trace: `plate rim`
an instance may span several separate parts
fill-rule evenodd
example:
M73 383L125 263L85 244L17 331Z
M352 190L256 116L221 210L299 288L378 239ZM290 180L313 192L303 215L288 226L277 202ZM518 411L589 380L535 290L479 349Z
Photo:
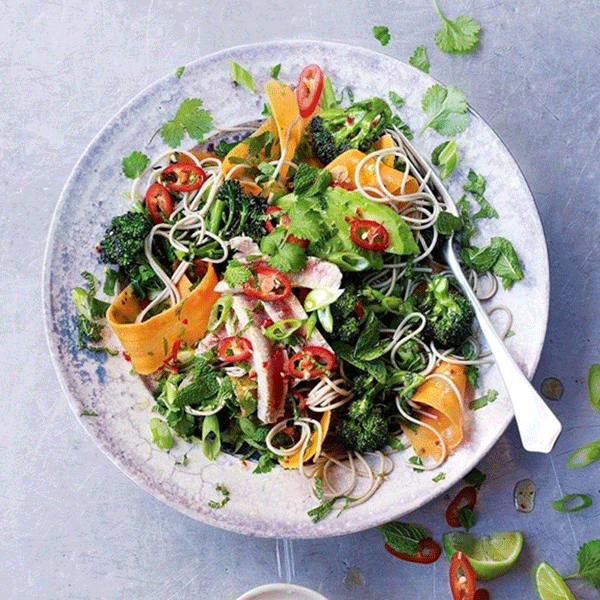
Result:
M44 252L42 279L42 298L45 334L54 368L61 387L77 420L104 455L134 482L152 496L183 514L203 523L239 533L261 537L280 537L279 533L271 531L264 532L250 526L245 528L226 519L222 520L218 516L197 512L172 500L148 484L140 474L131 472L126 466L94 432L90 422L77 413L79 402L71 392L65 374L62 370L58 349L54 343L50 322L52 303L50 292L50 264L52 259L51 246L59 225L58 215L66 202L70 188L89 152L100 140L110 126L114 124L137 102L149 92L173 76L170 72L149 84L118 109L98 131L82 151L64 184L53 212ZM273 40L230 47L202 56L186 64L186 69L201 62L225 58L229 55L277 47L291 48L318 45L325 49L332 47L344 52L359 52L399 63L405 68L417 70L404 61L376 50L336 41L304 39ZM482 116L469 105L469 111L484 123L497 139L503 150L514 164L530 199L537 227L542 231L544 252L543 263L545 292L543 296L543 334L531 362L531 372L527 377L533 379L541 358L547 334L550 296L549 255L546 235L537 203L528 182L513 155L503 140ZM310 539L350 534L377 526L374 522L355 527L342 528L338 531L325 531L314 529L300 534L296 531L287 537ZM479 446L478 460L482 459L503 435L515 415L511 406L504 412L504 419L499 423L498 434L490 437ZM445 484L439 484L439 492L411 511L416 510L443 494L454 482ZM420 76L426 77L433 83L442 83L435 78L419 71ZM462 476L471 468L471 464L462 470Z

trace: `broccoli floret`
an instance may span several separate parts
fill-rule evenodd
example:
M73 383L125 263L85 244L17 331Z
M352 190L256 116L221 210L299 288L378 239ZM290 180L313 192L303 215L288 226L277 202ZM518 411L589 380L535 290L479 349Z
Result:
M372 380L372 384L369 390L364 391L363 395L352 401L344 408L339 416L336 427L337 438L345 449L361 452L370 452L382 449L386 445L388 437L388 422L384 415L383 407L374 403L375 394L373 390L377 392L381 389L370 376L364 378ZM359 389L363 387L360 382L356 382Z
M382 98L375 97L367 100L355 103L347 108L336 107L323 111L313 118L310 123L310 142L314 155L324 164L328 164L345 151L352 148L367 152L389 124L392 116L390 107Z
M147 215L141 212L128 212L113 218L111 224L106 230L104 236L99 246L100 259L106 263L116 265L123 269L126 274L134 267L144 250L144 242L152 227L152 223Z
M361 320L356 312L357 297L358 291L356 287L352 282L345 287L344 291L338 299L330 305L330 308L333 320L333 329L331 337L344 342L350 342L354 340L360 332L360 326Z
M266 235L265 222L266 202L260 197L245 193L239 181L231 179L223 182L218 190L210 212L209 230L227 239L241 235L249 236L254 241L258 243Z
M472 306L465 296L457 291L450 291L449 279L442 275L435 275L426 288L425 293L419 304L419 308L426 318L426 324L422 334L427 341L432 341L440 348L446 349L459 347L471 334L471 328L475 314Z

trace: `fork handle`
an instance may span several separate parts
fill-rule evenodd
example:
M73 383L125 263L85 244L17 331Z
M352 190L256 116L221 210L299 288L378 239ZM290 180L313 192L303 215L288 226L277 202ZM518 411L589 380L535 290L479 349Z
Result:
M463 291L472 304L482 332L487 341L513 406L516 420L523 446L526 450L534 452L549 453L552 449L561 431L562 427L559 421L533 387L511 355L490 321L487 313L476 296L463 273L453 250L450 246L446 257L452 271Z

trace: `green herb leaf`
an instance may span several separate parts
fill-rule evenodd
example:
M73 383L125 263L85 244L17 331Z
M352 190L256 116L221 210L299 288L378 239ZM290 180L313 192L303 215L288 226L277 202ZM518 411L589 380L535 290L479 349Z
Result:
M241 85L245 88L250 92L254 94L256 91L254 82L252 77L248 71L240 65L232 60L229 61L230 76L232 81L236 84Z
M177 79L180 79L183 74L185 70L185 66L181 66L177 68L175 75Z
M234 259L230 261L223 275L224 280L231 288L242 284L248 280L253 274L247 266Z
M257 463L257 467L253 470L253 474L261 474L269 472L278 464L277 456L269 451L265 451L260 457Z
M398 108L401 108L405 103L404 99L397 93L393 91L389 91L389 92L388 96L391 103Z
M423 45L419 45L414 51L412 55L409 59L409 63L413 66L426 73L429 73L430 67L430 63L426 51L426 47Z
M461 227L461 223L460 219L451 213L445 211L441 211L436 219L435 226L439 234L447 236L454 232L459 231Z
M269 257L268 262L273 268L283 272L299 272L303 270L306 264L307 257L303 248L296 244L289 243L285 243L279 247L276 253Z
M504 289L509 289L513 283L522 279L524 275L517 255L511 242L503 237L492 237L491 244L499 249L499 254L498 258L494 264L492 270L494 274L501 278Z
M442 22L442 27L436 32L434 40L436 44L443 52L450 53L460 53L465 54L470 52L478 45L481 28L479 23L472 18L467 16L460 16L452 21L447 18L441 10L436 0L433 1L437 12Z
M388 44L391 38L388 27L382 26L373 26L372 30L374 37L380 42L383 47Z
M500 252L499 247L490 245L482 248L480 248L473 246L461 249L461 258L466 265L473 268L478 273L483 273L492 269L493 266L499 258Z
M600 589L600 539L594 539L582 545L577 552L577 560L579 564L579 568L578 575L587 579L596 589Z
M461 525L467 532L471 529L475 522L473 509L468 506L462 506L459 511L458 518Z
M383 535L384 543L391 547L395 552L406 554L413 554L416 552L418 543L423 539L428 537L428 533L421 527L415 524L399 522L386 523L378 528Z
M213 126L212 122L212 118L209 112L201 108L202 104L202 100L198 98L186 98L180 105L174 118L163 125L160 131L163 141L172 148L178 147L181 143L186 132L190 138L199 141L203 139L204 135L210 132Z
M432 478L432 481L436 483L445 479L446 478L446 474L443 472L439 472L437 475Z
M468 474L463 477L464 481L468 484L474 487L478 490L480 489L487 476L477 468L473 468Z
M448 141L444 142L435 148L432 153L431 159L433 164L439 167L440 175L443 180L452 173L456 166L458 159L457 145L453 139Z
M122 169L125 176L129 178L134 179L138 177L142 174L149 162L149 157L139 151L134 151L122 159Z
M417 466L422 466L423 464L421 457L417 456L413 456L408 459L408 462ZM423 469L417 468L413 468L413 471L418 472L423 472Z
M427 89L422 99L422 108L428 119L421 131L422 134L429 126L442 135L449 136L453 136L465 130L468 126L470 122L470 118L467 113L468 107L464 94L461 89L455 86L451 86L445 87L439 84L435 84Z
M414 137L412 132L409 126L396 114L394 114L391 120L391 124L398 128L405 136L408 140L412 140Z
M80 416L85 416L96 417L100 416L94 411L92 411L85 409L80 412Z
M600 364L592 364L589 370L587 384L589 401L596 410L600 411Z
M474 389L478 388L479 374L479 368L475 365L466 365L465 370L469 384Z
M226 142L225 140L221 140L214 150L215 155L223 159L232 149L238 145L238 142Z
M467 183L464 184L463 189L468 192L472 193L476 198L480 197L484 195L486 190L486 181L484 177L470 169L467 178Z
M271 78L276 79L278 78L281 68L281 65L280 63L271 68L270 73Z
M486 406L490 403L494 402L498 398L498 394L497 390L489 389L485 395L476 399L472 400L469 404L469 408L472 410L477 410Z

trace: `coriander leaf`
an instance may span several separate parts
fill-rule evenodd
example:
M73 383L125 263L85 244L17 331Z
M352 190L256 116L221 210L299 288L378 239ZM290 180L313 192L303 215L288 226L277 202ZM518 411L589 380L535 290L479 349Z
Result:
M177 68L175 75L177 79L180 79L183 74L185 70L185 66L181 66Z
M461 525L467 532L471 529L475 522L473 509L468 506L464 506L459 509L458 518Z
M323 225L322 219L320 213L313 209L299 198L288 210L288 214L290 221L288 229L288 233L302 239L310 241L308 242L318 241L321 237Z
M185 131L181 123L180 123L175 120L170 120L163 124L160 131L161 137L166 144L172 148L175 148L179 146L185 135Z
M427 89L422 99L422 109L427 114L428 119L421 131L422 134L429 126L442 135L449 136L453 136L465 130L469 126L470 118L467 113L468 107L464 94L461 89L455 86L451 86L445 87L440 84L435 84Z
M80 416L84 416L97 417L99 416L97 412L85 409L80 412Z
M218 145L214 149L215 155L223 159L232 149L238 145L238 142L226 142L225 140L221 140Z
M399 522L391 522L381 526L378 528L382 534L385 543L398 553L409 554L413 554L416 552L418 543L423 539L428 537L428 533L421 527L415 524Z
M494 402L498 396L498 391L491 389L486 392L484 396L477 398L473 400L469 403L469 408L472 410L477 410L484 407L490 403Z
M451 213L445 211L441 211L438 215L435 223L435 227L439 234L447 236L454 232L459 231L461 227L461 223L460 219Z
M139 151L134 151L122 159L122 169L125 176L129 178L134 179L138 177L142 174L149 162L149 157Z
M212 118L209 112L201 108L203 102L198 98L188 98L183 101L178 109L174 118L164 124L160 131L163 141L169 146L174 148L180 145L186 132L194 140L202 140L205 134L211 131L212 127Z
M289 243L285 243L278 248L277 252L273 254L269 257L268 262L273 268L283 272L299 272L303 270L306 264L307 257L303 248L296 244Z
M594 539L582 545L577 552L577 559L579 566L578 575L587 579L596 589L600 589L600 539Z
M276 79L277 79L281 69L281 64L278 64L271 68L270 73L271 78Z
M294 187L294 191L297 196L306 194L306 193L312 186L321 171L318 167L311 166L305 163L301 163L296 171L293 182Z
M331 345L337 357L359 369L366 371L376 379L380 383L385 383L387 376L387 369L385 363L381 360L376 360L368 361L354 357L354 349L348 344L336 340L332 340Z
M458 158L457 146L454 140L451 140L444 142L435 148L432 153L431 159L433 164L439 168L441 178L444 179L452 173L456 166Z
M390 435L389 437L388 435L387 445L391 448L396 451L401 451L405 449L406 447L404 443L402 442L400 438L394 435Z
M388 96L391 103L398 108L401 108L404 104L405 102L403 98L397 93L393 91L389 91L389 92Z
M256 91L254 82L252 77L248 71L240 65L232 60L229 61L230 74L231 80L236 84L241 85L249 91L254 94Z
M430 67L430 63L426 51L426 47L423 45L419 45L414 51L412 55L409 59L409 63L413 66L426 73L429 73Z
M412 140L414 137L410 128L398 115L394 114L391 120L391 124L400 130L408 140Z
M278 464L277 456L269 451L265 451L260 457L255 468L252 472L255 474L261 474L269 472Z
M470 385L473 389L476 389L478 385L479 375L479 368L474 365L466 365L465 370L466 375Z
M468 484L474 487L478 490L480 489L487 476L477 468L473 468L470 472L465 475L463 479Z
M372 31L374 36L381 44L383 46L387 45L391 38L388 27L382 26L373 26Z
M230 261L223 275L224 280L230 287L234 287L247 281L253 274L247 266L234 259Z
M491 245L499 249L499 256L492 269L494 274L501 278L504 289L510 288L514 282L518 281L523 278L524 274L520 265L518 257L511 242L505 238L499 237L495 237L491 239Z
M434 40L436 44L443 52L450 53L461 53L465 54L470 52L478 45L481 28L479 23L472 18L464 15L458 17L452 21L447 18L441 10L438 4L437 0L433 0L437 12L442 22L442 27L436 32Z

